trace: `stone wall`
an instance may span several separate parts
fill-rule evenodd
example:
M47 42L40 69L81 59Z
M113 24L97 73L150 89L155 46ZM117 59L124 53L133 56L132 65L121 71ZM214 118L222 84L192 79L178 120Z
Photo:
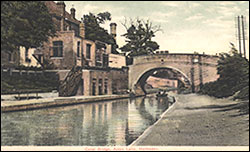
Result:
M111 70L112 78L111 76L112 80L112 90L113 94L117 94L126 93L126 92L128 89L128 69L124 68L123 69Z

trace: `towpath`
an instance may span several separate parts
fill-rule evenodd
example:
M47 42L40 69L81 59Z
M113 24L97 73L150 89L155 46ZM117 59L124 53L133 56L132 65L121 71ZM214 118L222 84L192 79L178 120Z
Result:
M188 95L177 95L177 101L173 107L164 115L160 121L159 121L132 144L132 146L249 146L249 112L246 107L249 106L249 101L244 102L242 101L234 101L227 99L217 99L206 96L203 96L195 94Z

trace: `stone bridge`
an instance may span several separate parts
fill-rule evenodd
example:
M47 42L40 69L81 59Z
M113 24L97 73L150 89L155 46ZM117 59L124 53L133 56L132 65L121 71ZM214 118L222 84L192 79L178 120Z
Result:
M198 91L203 84L208 82L217 80L218 76L217 71L217 62L219 58L218 56L207 55L205 54L189 54L177 53L173 54L168 53L164 54L155 54L151 55L139 56L133 58L133 64L129 66L129 88L132 92L136 94L140 94L145 93L144 87L145 83L149 76L153 74L156 70L170 70L175 73L175 79L183 83L185 87L190 88L193 92Z

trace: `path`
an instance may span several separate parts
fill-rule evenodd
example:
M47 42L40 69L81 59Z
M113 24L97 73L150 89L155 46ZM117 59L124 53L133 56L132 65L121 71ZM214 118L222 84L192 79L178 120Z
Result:
M150 130L139 138L132 146L249 146L249 112L244 111L244 109L247 105L249 106L248 102L233 101L226 99L217 99L205 96L201 96L194 94L188 95L178 95L176 105L166 113L160 121Z

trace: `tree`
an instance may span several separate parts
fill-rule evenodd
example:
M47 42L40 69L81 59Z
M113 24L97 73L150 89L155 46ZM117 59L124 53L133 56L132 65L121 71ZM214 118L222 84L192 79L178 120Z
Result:
M111 14L108 12L102 12L104 13L99 13L96 15L92 14L94 13L88 13L90 14L86 15L83 16L85 25L85 34L86 38L94 41L97 40L104 42L108 44L111 44L113 48L112 49L113 52L111 53L118 53L115 51L117 46L116 42L112 36L108 33L108 31L101 27L100 24L104 24L106 21L110 21L111 19Z
M33 48L42 46L43 42L47 41L49 37L55 36L56 30L50 14L44 2L38 1L1 1L1 50L7 52L12 52L20 46L24 46L28 50L29 48Z
M123 36L127 39L126 42L127 42L124 46L120 48L123 52L127 52L129 57L140 55L148 54L152 54L155 50L159 49L159 45L154 41L152 41L152 38L155 37L155 33L161 30L160 27L161 26L153 26L152 22L148 21L150 20L145 21L141 19L137 19L134 21L130 20L130 24L129 22L128 24L126 18L124 23L122 23L126 30L128 32L122 35Z
M97 17L96 17L98 21L99 24L104 24L106 20L107 21L110 21L111 19L111 14L108 12L104 12L102 13L98 13Z
M219 74L219 78L217 81L208 83L209 84L205 84L201 90L202 93L217 97L227 97L232 95L239 91L242 92L238 98L244 99L249 98L249 94L246 90L250 89L249 88L249 61L245 58L242 57L234 47L232 44L232 48L230 52L231 53L226 53L220 54L220 56L217 67L217 73Z
M220 75L219 80L220 81L221 81L228 85L234 91L238 91L239 89L248 85L247 81L249 81L249 61L241 56L234 47L233 45L230 54L224 53L220 55L220 58L218 62L217 73Z

